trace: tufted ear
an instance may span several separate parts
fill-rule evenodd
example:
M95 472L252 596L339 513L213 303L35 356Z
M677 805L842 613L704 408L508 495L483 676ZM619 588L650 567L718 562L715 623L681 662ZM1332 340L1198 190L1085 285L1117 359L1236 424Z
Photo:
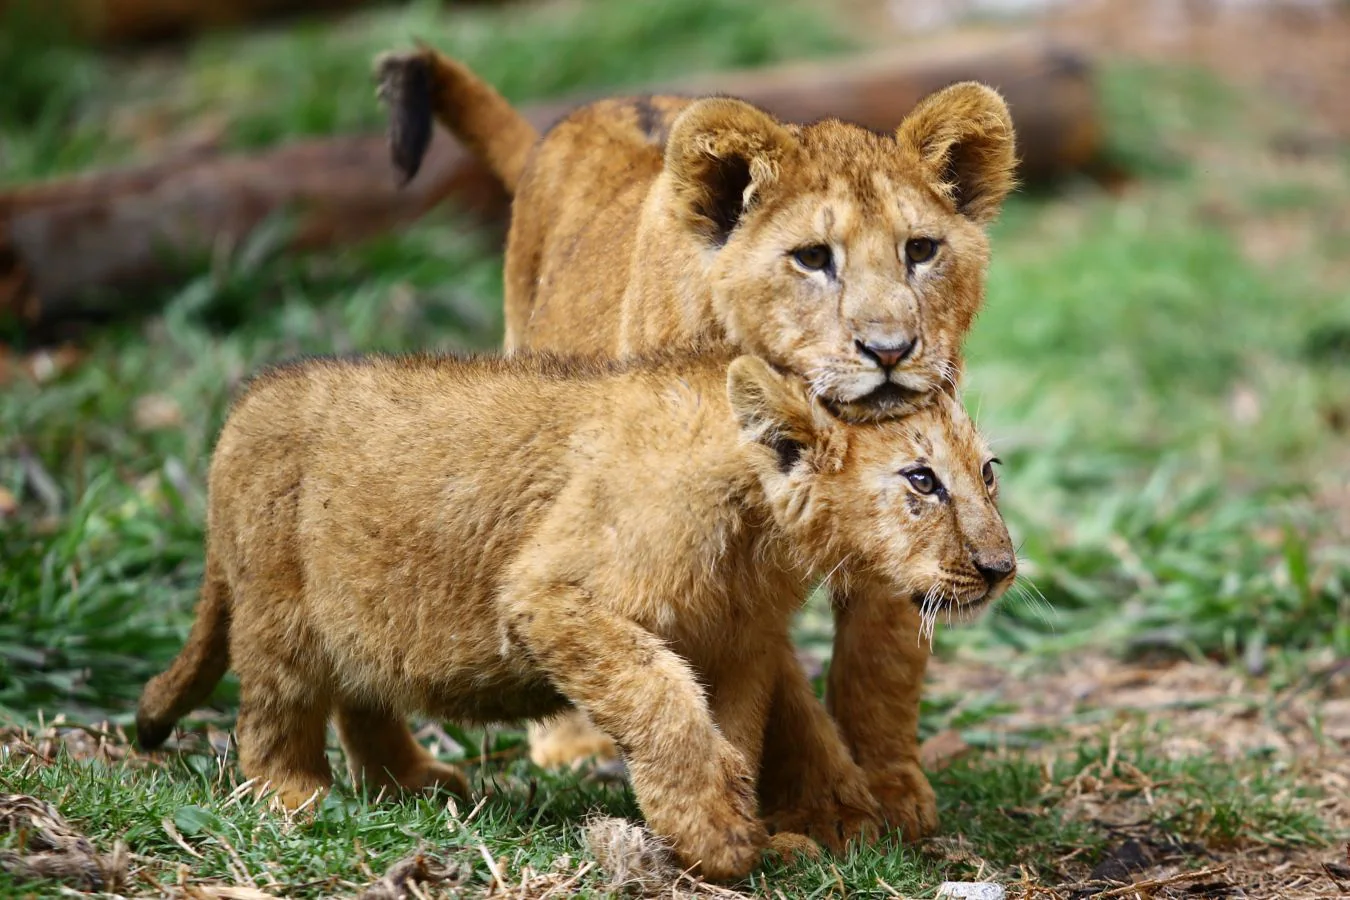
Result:
M742 356L732 362L727 372L727 392L731 407L746 440L763 446L776 453L779 472L786 474L810 451L826 441L830 426L828 414L818 408L808 395L805 385L798 379L780 374L758 357Z
M694 102L677 117L671 127L665 155L665 168L672 181L677 208L692 228L714 246L723 244L755 200L757 189L776 176L781 158L796 142L790 131L768 114L744 101L728 98L708 98Z
M961 214L981 225L987 224L995 218L1006 196L1015 184L1014 172L1016 164L1014 131L1009 109L1000 94L990 87L974 82L961 82L933 93L921 101L899 126L896 137L898 143L915 153L940 191L950 197Z

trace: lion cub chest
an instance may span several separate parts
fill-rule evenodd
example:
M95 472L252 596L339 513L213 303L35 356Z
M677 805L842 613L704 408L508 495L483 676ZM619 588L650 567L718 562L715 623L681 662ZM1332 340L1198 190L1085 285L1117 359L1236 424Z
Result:
M743 441L720 395L722 390L677 379L645 401L650 407L643 416L603 415L581 425L571 434L572 477L543 528L537 544L552 548L543 560L521 559L520 569L575 571L588 593L616 606L622 613L671 641L713 645L734 641L737 630L752 627L776 610L763 601L788 574L785 550L763 506L759 482L746 462Z

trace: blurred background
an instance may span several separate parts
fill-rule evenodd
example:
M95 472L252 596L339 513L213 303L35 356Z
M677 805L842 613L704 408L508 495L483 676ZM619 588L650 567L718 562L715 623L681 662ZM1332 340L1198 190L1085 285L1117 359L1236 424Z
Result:
M15 719L54 714L125 721L142 681L172 657L186 632L201 570L204 476L214 437L237 387L256 367L299 354L497 347L501 336L501 194L438 132L427 169L401 191L388 164L370 66L376 54L422 39L463 60L546 122L573 99L649 85L696 84L761 98L784 116L822 105L891 128L921 91L960 77L982 77L1007 91L1027 156L1024 184L996 226L987 306L968 344L967 400L1004 460L1004 503L1024 560L1025 584L976 628L942 631L925 735L956 728L971 742L988 720L1037 722L1017 686L1036 672L1056 673L1046 715L1061 715L1114 671L1235 673L1276 690L1313 684L1330 734L1350 737L1350 212L1350 4L1333 0L1133 2L835 0L634 2L623 0L453 3L111 0L39 4L0 0L0 708ZM816 671L828 662L829 614L813 603L800 622L805 661Z

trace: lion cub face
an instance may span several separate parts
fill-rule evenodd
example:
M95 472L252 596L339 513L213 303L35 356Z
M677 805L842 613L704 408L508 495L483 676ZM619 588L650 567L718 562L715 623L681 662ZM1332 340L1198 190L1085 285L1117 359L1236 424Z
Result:
M994 218L1013 183L1013 131L1007 107L994 90L971 82L941 90L921 103L892 135L880 135L834 120L798 128L780 123L762 111L736 100L717 98L693 103L673 124L667 147L666 170L674 188L677 215L705 247L715 313L733 343L807 379L813 392L848 419L882 418L919 409L944 385L955 388L961 343L982 302L989 247L984 228Z
M845 423L827 410L798 379L781 376L756 357L740 357L728 370L728 395L743 432L753 446L759 478L777 522L818 568L838 568L843 577L876 583L918 604L929 634L938 616L967 621L998 598L1016 578L1016 560L1010 536L997 506L998 485L994 459L959 402L945 392L923 410L900 419L864 424Z

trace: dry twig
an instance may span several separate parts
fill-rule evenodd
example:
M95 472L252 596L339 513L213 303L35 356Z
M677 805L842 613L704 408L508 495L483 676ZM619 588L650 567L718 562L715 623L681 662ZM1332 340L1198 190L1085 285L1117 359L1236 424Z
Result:
M411 895L417 896L418 886L424 884L437 884L460 881L461 875L458 864L444 862L426 854L420 852L391 866L383 876L364 890L357 900L404 900Z
M0 850L0 867L22 878L57 880L81 890L115 892L126 882L127 854L120 845L107 857L98 854L93 844L82 834L70 827L54 806L26 794L0 795L0 831L19 833L22 850Z

